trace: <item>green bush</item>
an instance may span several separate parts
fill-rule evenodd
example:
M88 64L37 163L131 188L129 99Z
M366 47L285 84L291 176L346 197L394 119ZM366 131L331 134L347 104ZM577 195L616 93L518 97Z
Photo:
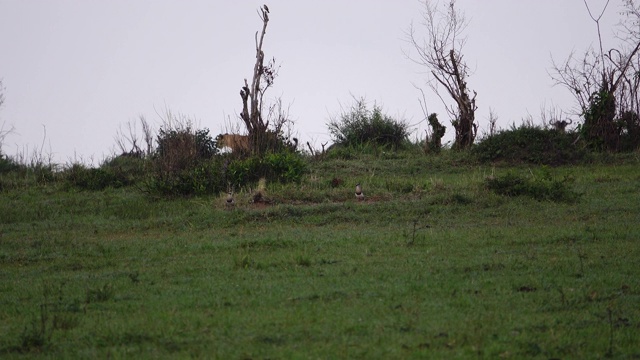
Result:
M13 158L4 155L0 155L0 190L6 190L14 188L28 187L35 185L44 185L52 183L56 181L56 165L51 163L48 164L43 161L35 160L28 164L17 161Z
M101 168L112 173L121 181L123 186L128 186L143 181L148 175L149 171L152 167L151 160L142 156L134 156L126 154L123 154L107 160L101 165Z
M73 164L65 169L59 174L59 178L66 182L68 185L85 190L102 190L109 187L118 188L133 185L144 181L148 175L147 171L149 161L140 157L123 154L107 160L98 168L92 168L80 163Z
M20 169L20 165L16 163L13 159L5 155L1 154L0 155L0 174L3 174L11 172Z
M291 182L299 182L306 171L307 167L305 160L299 154L291 152L280 152L278 153L269 153L262 157L254 156L248 158L231 161L226 168L226 172L229 182L236 186L240 186L257 181L263 177L271 181L276 181L284 183Z
M472 153L482 162L504 162L510 164L516 164L525 163L551 165L556 166L560 165L578 163L585 160L587 156L586 151L575 146L574 142L578 135L576 133L545 129L523 125L523 126L500 132L483 140L473 148Z
M225 190L221 159L214 158L218 152L215 141L209 134L209 129L193 130L192 126L188 123L177 128L160 129L157 139L158 146L152 158L152 176L146 181L145 186L150 193L159 195L180 196L201 195L219 192Z
M364 100L361 99L348 111L340 115L338 119L330 121L328 125L331 135L335 143L343 146L352 147L356 147L365 144L372 144L380 146L388 146L396 149L402 146L407 138L408 134L408 126L405 122L398 121L382 113L382 109L374 105L373 110L369 110Z
M526 177L510 172L501 176L488 178L485 182L486 187L491 190L500 195L509 196L526 196L541 201L565 202L570 203L577 201L580 195L571 189L570 186L574 179L570 177L565 177L561 179L555 179L551 175L544 167L538 175L532 174Z
M154 155L155 163L161 172L179 173L196 165L198 162L209 159L216 155L218 151L215 140L210 136L208 129L197 130L193 130L190 124L178 128L160 129L157 138L158 145Z
M91 168L81 164L73 164L72 166L64 170L62 174L63 179L70 185L85 190L102 190L108 187L112 187L117 188L126 185L113 173L101 168Z
M155 195L170 196L187 196L213 194L226 191L226 184L222 170L222 165L220 159L213 159L206 161L202 161L195 165L179 171L171 172L157 172L151 177L146 180L145 187L148 192Z
M628 152L636 150L640 147L640 116L636 113L632 111L623 112L620 117L616 122L620 133L620 138L618 146L618 150L621 151Z

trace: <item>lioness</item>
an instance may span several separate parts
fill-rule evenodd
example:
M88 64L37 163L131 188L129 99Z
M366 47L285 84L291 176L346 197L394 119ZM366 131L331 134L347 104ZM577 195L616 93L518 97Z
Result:
M230 148L232 152L247 152L250 150L249 143L249 138L247 135L229 134L221 134L216 137L217 143L219 148L227 147Z

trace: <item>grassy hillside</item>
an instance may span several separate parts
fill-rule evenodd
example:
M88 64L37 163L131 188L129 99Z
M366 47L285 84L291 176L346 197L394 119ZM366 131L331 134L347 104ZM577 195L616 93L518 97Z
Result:
M509 168L475 164L455 154L428 157L408 154L382 153L353 160L327 160L310 164L310 169L300 184L267 184L262 203L250 203L256 190L248 187L237 192L234 209L225 208L224 196L158 199L132 187L83 192L56 184L12 188L0 193L0 355L4 358L36 357L51 358L124 358L190 357L232 359L291 358L603 358L639 358L640 350L640 166L636 155L624 161L557 168L526 166ZM537 200L532 196L505 196L487 188L491 180L507 177L565 187L575 197ZM353 190L356 183L363 184L366 201L356 201Z

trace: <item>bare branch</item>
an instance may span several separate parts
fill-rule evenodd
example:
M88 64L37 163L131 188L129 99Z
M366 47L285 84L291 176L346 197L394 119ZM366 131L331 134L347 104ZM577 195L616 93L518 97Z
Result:
M422 28L424 29L424 36L419 38L415 26L411 24L406 34L407 41L415 52L416 56L407 55L411 60L429 70L427 83L442 102L450 116L451 121L456 131L455 146L463 148L472 145L476 135L475 114L477 107L475 103L476 93L471 98L467 83L469 69L463 58L462 51L467 38L462 35L468 24L463 12L456 8L456 0L450 0L444 11L438 9L438 3L426 0L424 4ZM439 91L439 86L443 87L455 104L446 101Z

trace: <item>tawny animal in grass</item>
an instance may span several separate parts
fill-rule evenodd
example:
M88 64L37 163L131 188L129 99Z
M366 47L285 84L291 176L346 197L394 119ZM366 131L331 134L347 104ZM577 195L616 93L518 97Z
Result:
M244 152L249 152L250 148L249 138L247 135L229 134L221 134L216 137L217 144L219 148L229 147L233 153Z
M355 190L355 194L356 198L360 201L362 201L365 199L364 194L362 190L362 187L360 183L359 182L356 186Z

